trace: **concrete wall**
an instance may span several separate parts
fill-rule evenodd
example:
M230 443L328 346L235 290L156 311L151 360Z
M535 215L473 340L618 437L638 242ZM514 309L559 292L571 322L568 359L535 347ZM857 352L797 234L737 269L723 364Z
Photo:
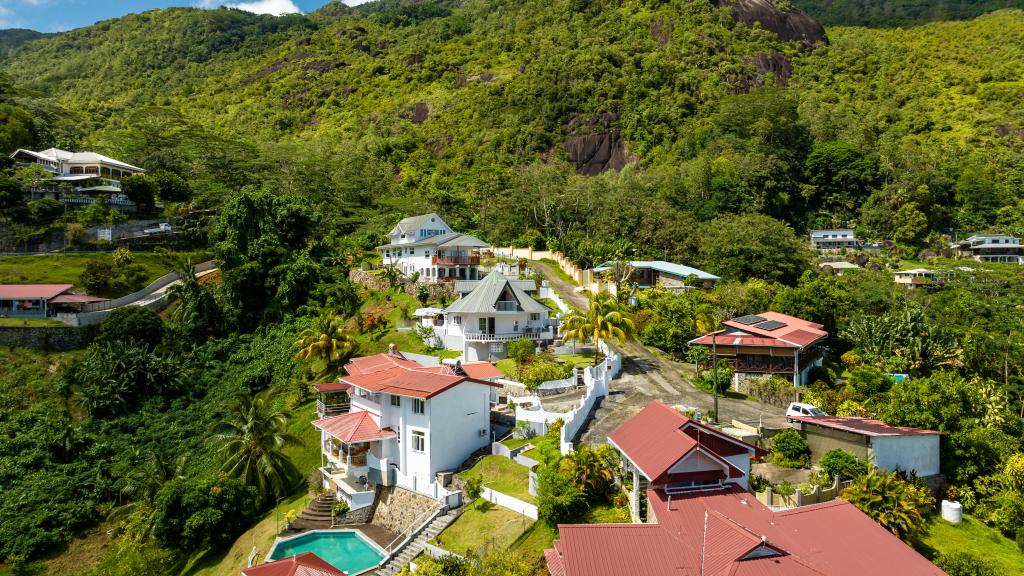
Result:
M924 477L940 474L940 435L915 435L913 436L883 436L873 437L871 443L874 465L880 468L891 471L898 468L907 472L916 471L919 476Z
M92 341L97 331L96 327L79 328L70 326L66 327L16 327L0 327L0 346L13 346L36 349L48 352L60 352L84 348Z
M534 520L538 519L538 511L536 505L525 502L521 500L485 487L482 492L481 497L492 503L528 517Z
M804 435L811 450L812 462L817 462L824 454L833 449L839 448L848 451L860 459L867 461L869 457L869 446L866 437L836 430L808 425L803 425Z

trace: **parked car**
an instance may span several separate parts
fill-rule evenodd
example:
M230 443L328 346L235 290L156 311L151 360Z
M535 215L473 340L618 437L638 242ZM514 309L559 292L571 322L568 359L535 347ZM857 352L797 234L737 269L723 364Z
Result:
M160 223L154 228L149 228L142 231L147 235L165 233L170 233L172 230L171 224L166 222Z
M827 413L810 404L794 402L789 405L786 413L786 417L817 417L828 416Z

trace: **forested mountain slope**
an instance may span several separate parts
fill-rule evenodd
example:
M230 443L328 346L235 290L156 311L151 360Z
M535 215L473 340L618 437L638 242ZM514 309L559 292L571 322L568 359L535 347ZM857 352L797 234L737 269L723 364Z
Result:
M335 3L312 15L275 18L225 10L172 9L129 16L34 42L8 59L5 68L36 99L58 104L66 115L43 135L62 145L95 148L144 166L188 174L198 192L197 205L217 205L241 186L255 184L310 198L338 231L378 232L400 212L439 209L459 227L481 230L495 243L511 241L532 227L582 262L598 257L600 246L638 228L637 249L650 255L700 259L687 241L701 224L725 213L761 213L786 221L795 228L856 222L871 236L921 248L932 232L1021 226L1017 198L1024 122L1019 113L1022 12L1003 11L968 22L938 23L905 30L830 29L828 40L819 25L795 9L778 10L765 0L746 0L718 7L709 2L572 0L512 2L472 0L461 3L375 3L351 10Z

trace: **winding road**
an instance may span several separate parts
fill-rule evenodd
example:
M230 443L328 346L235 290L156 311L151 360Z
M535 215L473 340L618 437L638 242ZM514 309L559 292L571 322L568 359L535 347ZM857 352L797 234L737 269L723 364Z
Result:
M636 341L631 341L621 346L615 346L623 355L623 374L613 381L608 396L602 402L582 436L583 441L593 444L604 443L613 430L652 401L659 400L670 405L682 405L699 408L706 412L712 409L714 404L713 395L698 389L691 382L695 372L692 366L675 360L662 353L651 350ZM727 424L735 419L755 426L760 423L773 428L785 426L784 409L755 401L719 397L720 422ZM583 309L589 306L589 299L586 293L576 291L576 286L562 279L547 262L531 261L531 266L542 273L567 304Z

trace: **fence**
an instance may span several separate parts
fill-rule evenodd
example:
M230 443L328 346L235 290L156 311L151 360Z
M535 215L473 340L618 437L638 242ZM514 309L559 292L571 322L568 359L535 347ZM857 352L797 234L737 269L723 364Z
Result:
M405 475L400 471L396 469L396 484L397 486L428 497L443 503L449 509L458 507L462 502L462 491L450 491L434 480L423 481L415 475Z
M754 494L758 500L775 511L793 508L835 500L841 495L844 490L852 485L852 481L839 482L837 478L830 487L823 488L816 484L806 494L801 488L797 487L793 495L778 495L770 485L765 491Z
M132 304L180 279L180 276L175 272L171 272L160 277L144 288L131 294L122 297L107 301L88 304L84 304L81 308L82 312L95 312L108 310ZM193 273L200 273L216 268L216 263L212 260L198 264L193 267Z
M480 496L492 503L520 514L535 520L538 518L538 511L536 505L525 502L519 499L484 487Z
M560 440L560 450L564 455L573 450L573 442L587 422L597 402L608 394L609 383L621 372L621 355L611 350L602 340L598 345L599 349L605 356L605 360L598 366L584 368L583 376L586 393L578 406L566 412L553 412L544 410L539 395L523 396L512 399L516 404L516 421L528 423L531 432L535 434L545 434L549 425L559 419L563 421ZM527 408L522 405L529 404L533 407Z
M615 291L615 284L604 281L600 274L588 269L582 269L577 266L562 253L553 251L536 251L531 248L521 248L507 247L507 248L494 248L494 255L513 258L525 258L531 260L538 260L547 259L555 261L559 266L574 282L595 294L604 291Z
M571 307L565 303L556 290L552 289L545 280L537 294L542 298L546 298L552 300L556 305L560 312L567 314L571 312Z

